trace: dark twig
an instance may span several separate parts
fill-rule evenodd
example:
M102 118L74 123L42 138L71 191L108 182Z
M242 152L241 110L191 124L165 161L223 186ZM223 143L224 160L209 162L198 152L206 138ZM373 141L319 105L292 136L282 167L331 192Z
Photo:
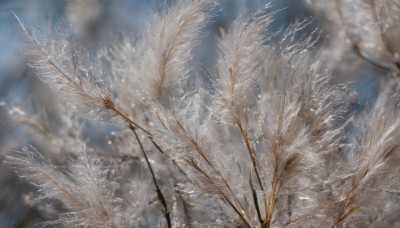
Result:
M251 175L250 174L249 183L250 181L250 185L252 192L253 198L255 206L255 208L257 212L258 219L261 224L263 224L264 221L263 221L260 210L258 200L257 193L255 188L253 184Z
M131 123L130 128L134 134L136 139L137 140L141 150L151 174L153 182L155 186L158 198L163 207L164 207L163 214L167 221L168 227L171 228L171 224L170 213L168 209L164 195L162 193L156 178L152 167L150 163L146 153L137 133L135 128ZM159 148L158 146L155 147ZM155 144L154 141L153 144Z

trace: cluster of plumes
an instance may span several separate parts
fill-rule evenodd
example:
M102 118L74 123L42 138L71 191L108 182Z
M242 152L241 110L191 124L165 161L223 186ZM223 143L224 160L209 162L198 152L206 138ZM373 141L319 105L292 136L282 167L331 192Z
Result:
M398 85L394 80L373 107L365 111L364 116L360 117L348 112L348 85L335 85L324 61L330 58L313 49L318 38L317 31L303 36L298 33L310 24L308 20L299 21L277 32L271 32L270 27L273 17L267 6L252 14L242 13L226 31L222 30L217 46L216 66L199 68L192 58L194 49L211 17L216 4L213 0L179 0L176 5L154 16L148 29L140 40L134 42L126 37L107 50L99 52L99 61L107 64L90 63L83 49L79 47L63 32L54 41L40 38L27 29L17 17L27 40L23 50L39 78L76 110L75 115L60 105L67 123L78 122L67 127L81 132L79 114L117 125L118 129L112 134L108 144L118 145L108 154L102 147L88 149L76 146L84 140L80 134L53 134L36 123L46 121L42 118L32 119L15 115L38 132L42 141L51 136L56 151L75 143L75 147L65 149L71 159L68 166L56 167L42 154L32 148L8 154L7 161L18 169L22 176L38 187L40 199L55 200L63 205L57 219L47 224L59 223L67 227L183 227L187 226L240 227L277 227L282 226L305 227L338 227L393 226L398 223L399 202L399 169L396 165L399 150Z

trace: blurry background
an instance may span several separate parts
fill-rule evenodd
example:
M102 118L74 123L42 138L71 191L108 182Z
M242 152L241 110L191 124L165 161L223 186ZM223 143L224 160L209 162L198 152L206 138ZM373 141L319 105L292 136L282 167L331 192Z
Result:
M41 30L56 29L61 24L69 24L79 41L92 51L101 46L107 46L111 39L122 33L138 36L145 27L151 14L173 3L173 1L161 0L120 0L116 1L98 0L66 0L62 1L46 0L0 0L0 152L12 151L34 143L22 125L11 118L14 114L24 115L26 109L33 111L51 113L51 108L54 101L48 89L41 84L33 74L17 48L22 34L12 11L25 23L29 26L38 26ZM4 156L0 153L0 227L33 227L36 223L49 219L42 212L35 207L29 206L30 193L33 187L21 180L2 162ZM313 24L304 31L306 33L318 28L322 31L321 47L333 48L329 46L330 34L330 27L323 12L318 7L314 7L310 1L292 0L277 0L271 2L272 6L271 12L278 10L274 21L272 30L281 28L299 19L314 17ZM210 35L202 41L198 49L197 57L201 63L207 66L212 64L214 58L210 53L215 53L215 41L221 28L227 28L241 9L254 10L264 3L260 0L219 0L219 6L208 28ZM363 107L370 101L375 99L378 89L379 79L376 75L380 71L365 63L365 67L349 68L342 65L340 69L334 67L338 82L349 81L356 81L353 86L356 90L355 96L357 100L356 106ZM101 131L92 130L93 138L102 138ZM89 126L94 129L102 126Z

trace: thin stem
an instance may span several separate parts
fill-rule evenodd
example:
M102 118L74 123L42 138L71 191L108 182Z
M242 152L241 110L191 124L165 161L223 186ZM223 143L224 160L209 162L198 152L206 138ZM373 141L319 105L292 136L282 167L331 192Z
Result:
M150 163L147 155L142 144L136 131L136 130L133 125L130 125L130 128L134 134L136 139L137 140L141 150L151 174L153 182L156 188L157 196L159 200L164 208L163 214L167 221L168 227L171 228L171 222L170 215L166 202L165 198L161 191L154 172L152 167Z
M250 142L249 139L247 132L247 131L244 130L241 123L238 121L237 120L237 124L241 132L241 134L245 143L247 150L250 155L253 166L257 177L257 179L259 183L261 190L264 191L264 190L259 172L257 166L258 168L258 165L253 151L251 148Z
M260 209L258 201L257 193L255 187L253 185L252 178L250 174L249 183L250 181L250 186L252 191L253 199L255 206L255 207L257 214L258 219L261 225L262 223L263 225L263 220L262 218Z
M286 92L284 92L282 100L282 102L279 113L278 126L278 127L276 131L275 140L272 152L275 158L274 168L273 172L273 176L271 194L268 200L268 202L265 202L266 206L266 213L264 221L264 227L269 228L271 224L274 210L275 210L277 200L277 196L280 189L282 185L282 183L279 179L278 174L279 168L279 164L278 162L282 160L279 156L279 149L282 145L283 143L283 139L281 136L285 110L286 100Z

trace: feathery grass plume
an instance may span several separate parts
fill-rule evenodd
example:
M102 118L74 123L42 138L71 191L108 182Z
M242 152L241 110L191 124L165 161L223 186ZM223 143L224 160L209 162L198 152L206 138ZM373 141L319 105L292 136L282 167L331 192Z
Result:
M143 93L148 95L147 100L153 100L157 103L168 106L171 93L178 91L183 80L188 77L191 70L190 60L192 59L192 51L199 38L201 30L205 27L210 15L209 12L214 6L214 1L210 0L199 1L187 0L179 0L175 5L159 15L153 17L149 28L138 45L140 47L139 56L141 56L141 61L138 70L139 80L142 81L140 85Z
M327 152L327 146L332 146L339 132L333 125L335 115L340 115L340 108L334 112L333 108L337 103L333 98L337 91L328 84L330 76L324 72L321 63L306 49L314 40L307 40L303 43L290 42L291 37L295 35L296 27L303 27L299 21L300 24L291 26L283 37L290 41L281 40L282 46L279 54L271 53L264 64L266 80L266 85L260 95L261 99L257 102L258 114L257 121L251 124L253 142L256 148L260 148L256 151L258 162L265 165L260 167L263 174L263 184L268 187L264 190L264 199L267 203L264 221L268 226L283 223L300 225L311 216L318 205L319 193L311 188L321 183L321 166L323 162L322 155Z
M234 21L232 27L226 32L222 31L222 35L218 43L220 55L217 62L218 72L218 78L214 85L218 90L220 106L216 106L217 110L216 113L221 113L216 117L227 123L233 123L241 128L245 128L248 108L253 105L251 101L255 100L254 94L250 92L255 89L257 80L261 74L263 60L265 57L267 46L263 44L268 41L273 35L267 35L267 30L272 20L272 14L266 13L263 9L251 16L242 14L239 18ZM267 4L264 8L268 8Z
M21 151L12 153L7 156L7 162L17 167L21 176L30 180L33 184L39 188L40 195L40 199L55 199L61 201L67 210L67 212L61 214L59 219L47 223L50 224L62 224L71 227L78 227L83 226L90 227L94 226L101 227L121 227L124 223L122 214L118 207L118 199L113 196L112 190L110 184L105 177L104 167L101 167L96 161L88 159L84 147L82 154L78 154L78 160L70 166L67 173L63 172L49 162L44 156L34 149L28 149L26 148Z
M324 175L330 175L325 173L321 166L324 162L324 155L331 153L336 150L342 136L343 126L335 122L335 115L341 116L340 109L332 113L334 101L326 97L331 93L336 93L335 88L319 90L320 87L328 86L329 75L317 75L321 67L313 57L307 57L308 54L303 52L296 57L292 55L291 59L287 59L285 55L280 56L277 61L270 59L268 66L273 71L274 77L272 90L262 93L259 103L258 120L251 125L255 132L253 144L258 145L254 148L259 148L256 152L258 161L265 166L260 166L263 177L263 184L268 187L264 190L264 200L268 201L266 219L268 223L276 225L280 223L299 225L310 219L319 206L320 191L315 187L322 184ZM303 72L299 72L300 67L307 66L311 63L316 64ZM280 61L296 65L281 68ZM273 70L276 66L279 71Z
M254 152L249 142L248 133L248 126L249 110L254 103L251 102L255 100L256 93L252 92L255 88L255 81L260 74L262 59L266 49L264 42L268 41L266 34L267 29L272 20L272 15L265 13L263 8L251 17L242 15L234 22L232 27L227 34L223 33L219 43L219 50L222 55L218 59L218 64L217 62L219 80L217 85L219 96L215 103L216 111L215 111L217 118L237 126L240 130L246 147L251 158L252 162L259 185L263 188L259 171L259 165L255 159ZM267 4L264 8L268 8Z
M105 78L101 78L101 68L93 64L88 63L88 57L86 57L86 51L78 45L70 40L67 34L60 32L57 39L51 40L38 38L30 31L25 26L19 18L14 14L25 36L26 41L21 49L24 54L30 61L29 65L36 71L41 80L79 111L95 119L103 121L111 121L118 118L135 125L132 121L114 106L110 92L106 88L104 82Z

